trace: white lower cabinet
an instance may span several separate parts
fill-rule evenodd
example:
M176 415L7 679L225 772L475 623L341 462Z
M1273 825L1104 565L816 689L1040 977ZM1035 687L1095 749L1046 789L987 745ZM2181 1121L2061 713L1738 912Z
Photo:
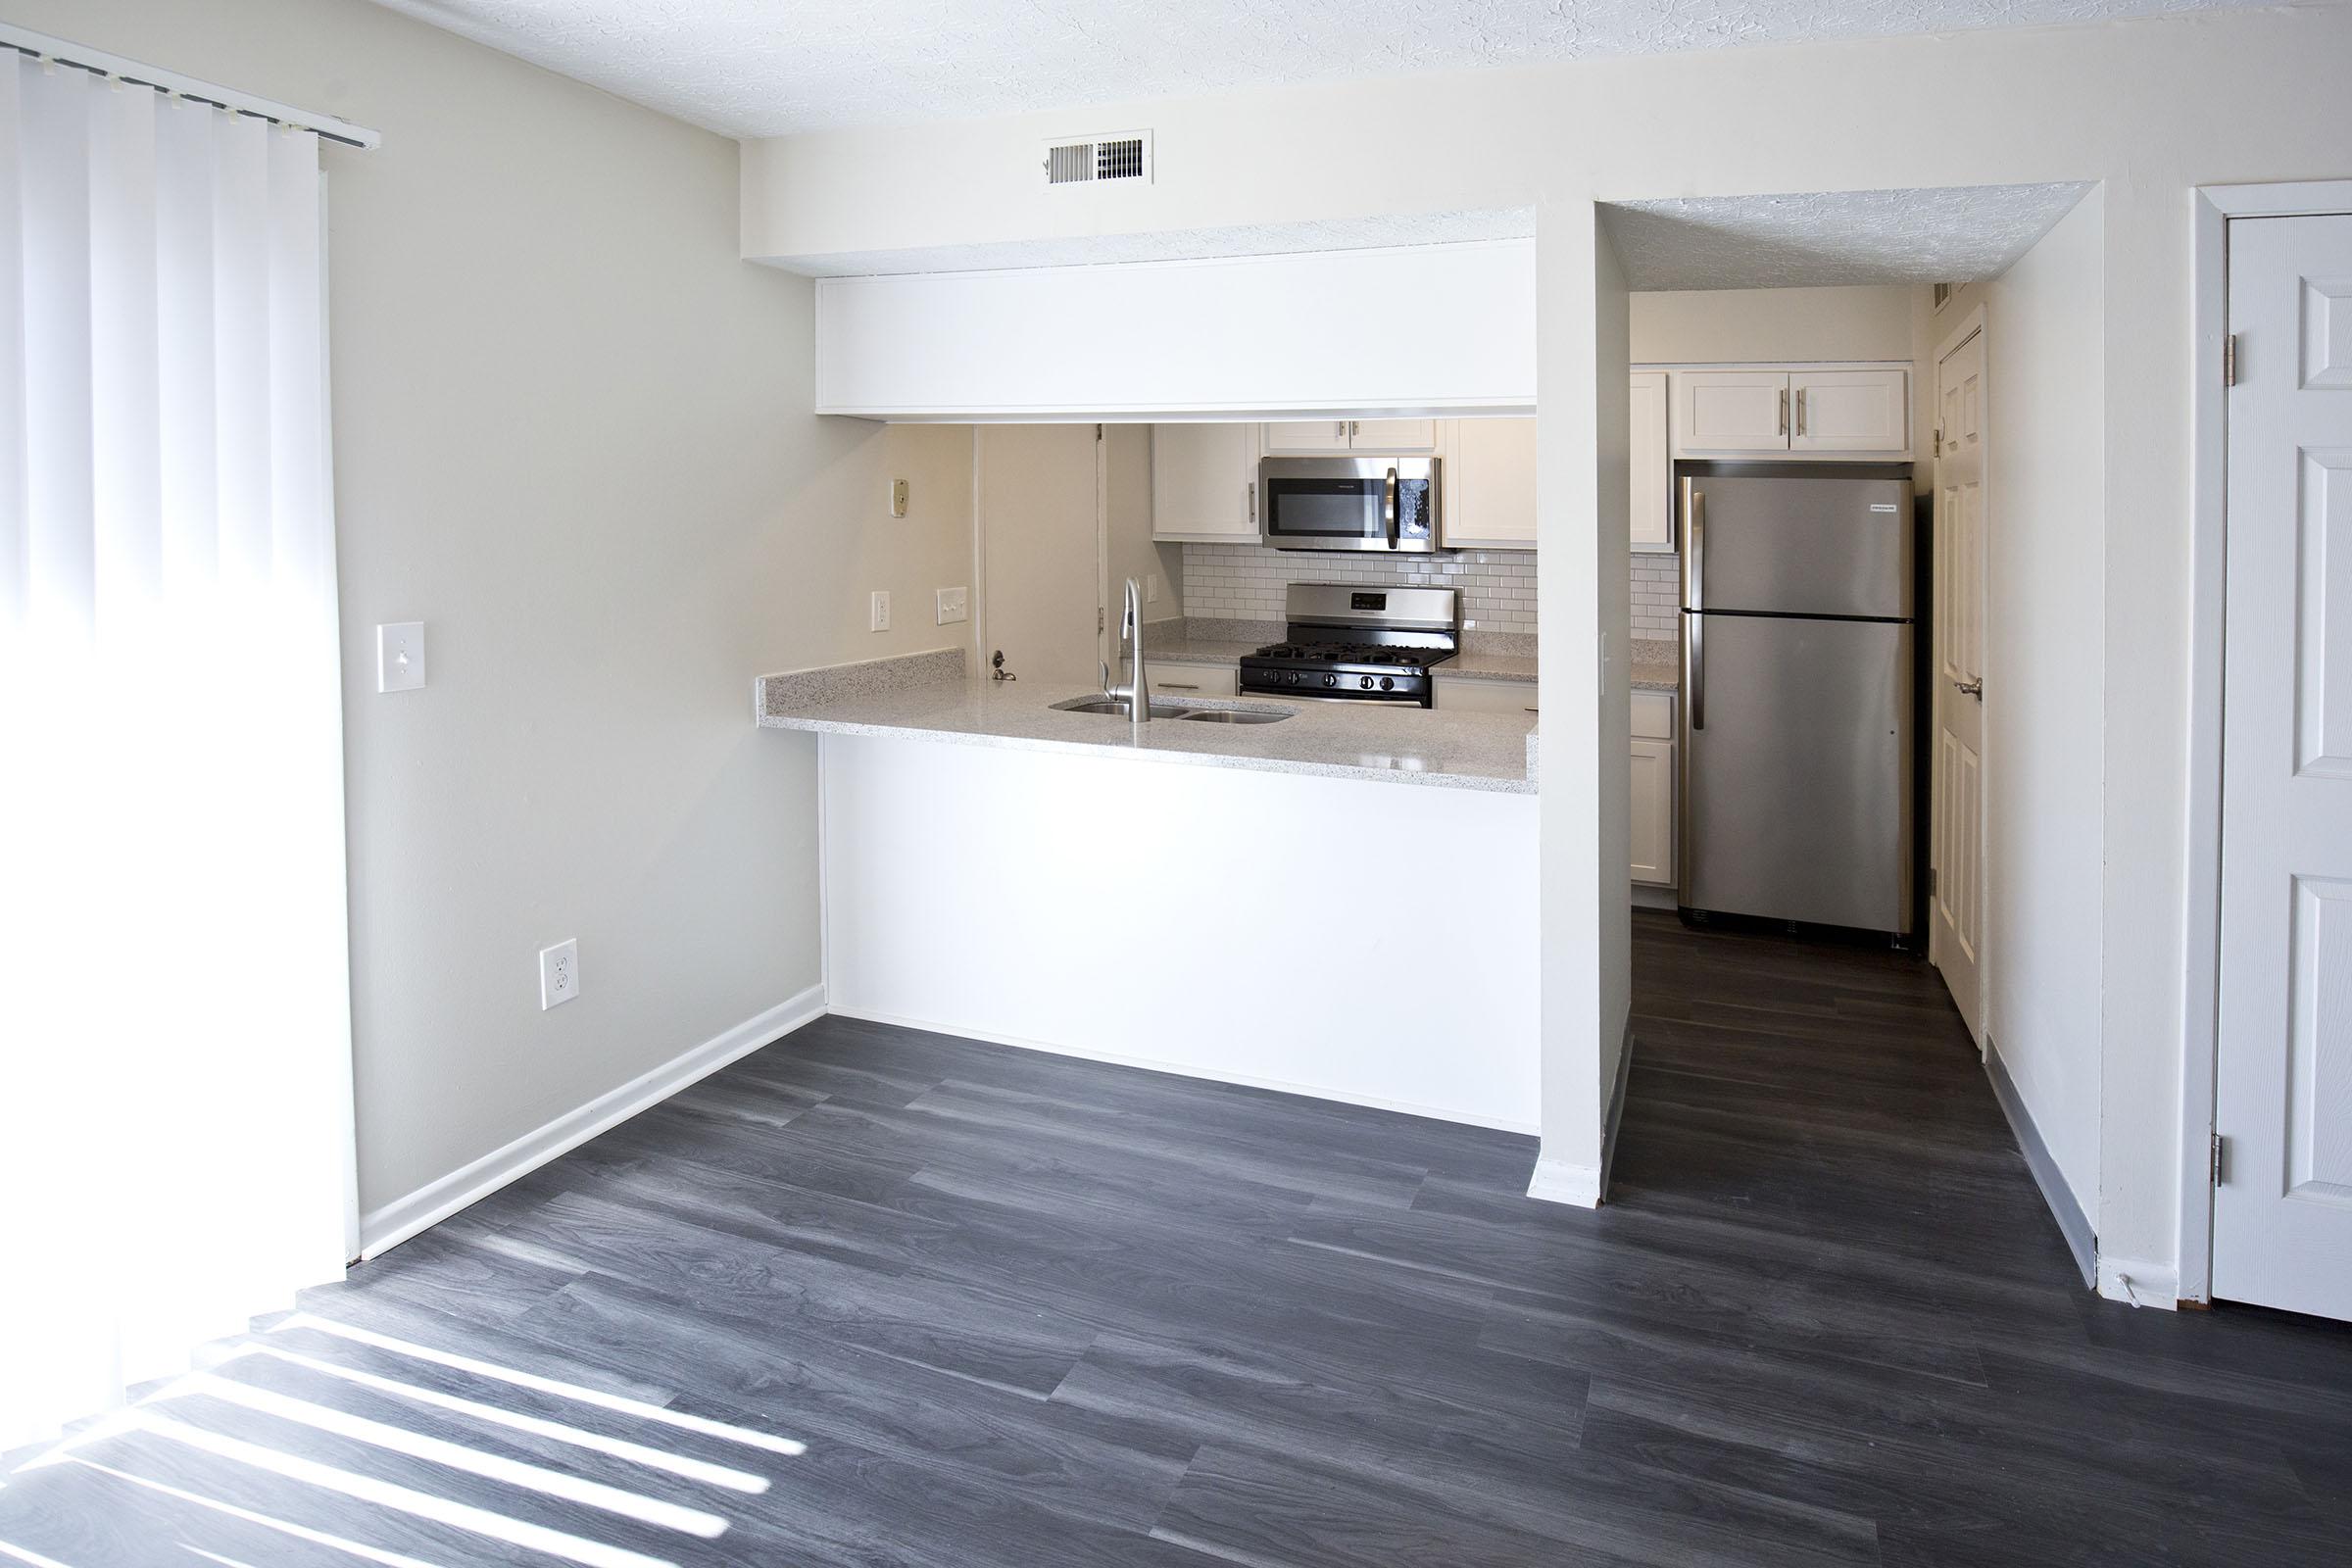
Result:
M1643 691L1633 693L1629 808L1629 853L1631 879L1637 884L1671 885L1675 884L1675 694Z
M1537 713L1538 688L1533 682L1439 675L1435 678L1434 707L1441 711L1511 713L1521 714L1532 719Z
M1157 661L1150 658L1150 627L1148 623L1145 628L1149 685L1153 693L1178 701L1188 697L1232 697L1237 694L1238 669L1232 664L1194 664Z

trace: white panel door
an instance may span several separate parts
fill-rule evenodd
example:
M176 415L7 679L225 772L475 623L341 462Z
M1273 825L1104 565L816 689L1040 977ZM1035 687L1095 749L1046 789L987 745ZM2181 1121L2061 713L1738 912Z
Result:
M1898 456L1910 449L1907 386L1909 373L1899 368L1871 369L1795 371L1790 374L1791 417L1789 451Z
M1786 372L1751 370L1690 370L1674 372L1675 395L1674 449L1677 456L1702 456L1747 452L1785 452L1788 445L1788 377Z
M1267 422L1260 427L1262 450L1267 455L1322 455L1347 452L1349 448L1348 421L1333 419Z
M1440 520L1446 548L1488 545L1519 549L1534 548L1537 536L1537 419L1529 416L1451 420L1442 475L1445 501Z
M2229 225L2230 329L2238 336L2239 382L2228 394L2228 492L2221 947L2216 1129L2226 1140L2223 1179L2215 1194L2212 1292L2218 1297L2352 1319L2352 216L2238 220Z
M1094 685L1099 677L1102 591L1100 442L1093 424L979 425L976 491L983 550L982 644L989 654L1003 652L1006 667L1026 680Z
M1637 884L1674 884L1673 745L1669 742L1637 738L1630 741L1631 755L1629 850L1631 880Z
M1249 423L1165 423L1152 426L1152 538L1161 541L1251 543L1260 539L1255 491L1258 426Z
M1934 692L1936 726L1931 764L1931 866L1934 888L1929 902L1930 952L1974 1038L1983 1042L1984 863L1984 685L1986 423L1984 329L1980 319L1941 351L1936 367L1938 443L1936 469L1934 582L1936 662Z
M1673 485L1669 443L1668 379L1665 371L1633 371L1630 378L1631 400L1629 470L1630 492L1630 545L1637 552L1672 551L1675 547L1672 499Z

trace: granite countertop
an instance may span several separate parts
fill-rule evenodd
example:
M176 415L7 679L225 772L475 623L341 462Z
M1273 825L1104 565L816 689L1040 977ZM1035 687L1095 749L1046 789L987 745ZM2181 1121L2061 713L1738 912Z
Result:
M1281 639L1285 629L1281 623L1191 617L1145 623L1147 659L1156 662L1231 665L1259 647ZM1534 637L1522 635L1471 633L1464 651L1438 665L1438 674L1454 679L1534 683L1539 679ZM1634 690L1673 692L1679 689L1679 645L1672 640L1636 638L1630 642L1629 682Z
M1122 716L1054 710L1053 703L1099 693L1078 685L964 678L960 654L921 656L766 677L760 681L758 722L762 727L1131 757L1140 760L1327 776L1499 793L1534 794L1533 726L1525 714L1460 713L1365 703L1292 703L1270 698L1186 700L1191 707L1287 709L1293 716L1276 723L1227 726L1157 718L1139 729Z

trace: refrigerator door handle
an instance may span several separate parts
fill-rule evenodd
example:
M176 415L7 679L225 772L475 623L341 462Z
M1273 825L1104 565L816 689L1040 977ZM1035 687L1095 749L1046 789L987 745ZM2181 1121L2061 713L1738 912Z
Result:
M1694 732L1703 730L1705 710L1704 653L1704 613L1687 612L1683 617L1686 630L1686 660L1690 684L1689 703L1690 727Z
M1704 611L1705 525L1705 496L1690 478L1683 481L1686 537L1688 541L1688 579L1685 608L1693 612Z

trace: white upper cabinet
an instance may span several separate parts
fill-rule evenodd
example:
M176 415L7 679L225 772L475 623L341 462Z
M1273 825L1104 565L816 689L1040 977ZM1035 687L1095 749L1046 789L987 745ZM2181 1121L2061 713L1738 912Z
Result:
M1690 456L1787 451L1788 377L1785 371L1741 370L1692 370L1676 372L1676 454Z
M1272 422L1261 425L1262 449L1267 456L1343 454L1349 450L1348 421L1324 419Z
M1675 547L1673 524L1671 460L1670 456L1668 378L1665 371L1644 370L1632 372L1629 458L1630 503L1630 546L1637 552L1672 551Z
M1249 423L1163 423L1152 426L1152 538L1161 541L1253 543L1260 539L1256 494L1257 425Z
M1437 451L1437 421L1430 419L1369 419L1365 420L1303 420L1269 422L1262 426L1262 451L1269 456L1311 456L1355 452L1422 455Z
M1791 416L1789 446L1790 451L1886 454L1903 452L1909 447L1907 391L1908 373L1898 368L1845 370L1802 370L1790 372Z
M1673 457L1797 456L1884 460L1910 457L1909 373L1898 366L1838 366L1673 369L1670 374Z
M1532 550L1537 539L1537 418L1530 416L1447 420L1447 442L1443 464L1442 544L1446 548L1494 547Z
M1424 455L1436 453L1438 445L1438 421L1431 419L1387 418L1349 421L1349 448L1355 452Z

